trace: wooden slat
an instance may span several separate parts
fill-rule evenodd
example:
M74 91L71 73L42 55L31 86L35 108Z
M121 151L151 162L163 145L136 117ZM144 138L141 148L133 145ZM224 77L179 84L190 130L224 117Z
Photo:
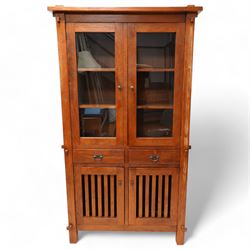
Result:
M108 196L108 176L106 175L104 175L104 216L107 217L108 217L108 201L109 203Z
M113 217L115 216L115 199L114 194L115 196L114 187L115 189L114 184L114 177L112 174L110 177L110 211L111 209L110 214L110 216Z
M91 192L92 208L92 216L96 216L96 202L95 187L95 175L91 175Z
M85 188L84 186L85 194L85 206L86 216L90 216L90 212L89 207L90 203L89 205L89 188L88 175L84 175L84 182Z
M158 208L157 217L162 217L162 175L159 175L158 180Z
M155 208L156 192L156 177L154 174L152 177L152 190L151 199L152 197L151 202L151 217L155 217Z
M145 217L149 217L149 204L150 206L149 201L149 175L146 175L145 190Z
M97 178L98 184L97 182L98 186L98 216L101 217L102 217L102 184L101 180L102 176L100 175L99 174Z
M169 176L167 175L165 175L165 183L164 198L164 217L166 218L168 215L168 204L169 206L168 202L168 198L169 188L168 190L169 182Z
M141 218L143 213L143 177L141 174L139 177L139 186L138 184L139 192L139 198L138 196L139 200L138 205L139 206L138 209L138 214L139 218Z

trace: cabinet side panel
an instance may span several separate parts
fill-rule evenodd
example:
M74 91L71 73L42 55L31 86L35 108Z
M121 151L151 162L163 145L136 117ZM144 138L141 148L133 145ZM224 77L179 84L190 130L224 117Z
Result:
M182 106L181 130L180 165L179 188L178 216L177 220L178 222L176 236L176 241L178 245L184 244L184 238L186 229L185 226L186 201L187 185L188 159L189 141L190 119L191 92L192 80L192 68L193 46L194 28L194 24L195 14L186 14L185 40L184 63L183 83Z
M63 125L64 145L65 157L66 177L67 189L68 213L69 229L70 243L76 243L78 239L77 229L76 224L75 199L74 188L74 176L72 160L72 149L71 134L70 111L70 105L69 90L68 77L67 54L66 35L66 31L64 14L57 14L56 17L57 32L58 38L58 46L60 69L60 74L61 96L62 113Z

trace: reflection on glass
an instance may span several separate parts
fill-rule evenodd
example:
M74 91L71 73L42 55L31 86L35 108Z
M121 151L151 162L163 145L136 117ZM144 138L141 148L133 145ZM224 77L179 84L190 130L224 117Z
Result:
M137 75L137 105L152 105L156 104L161 105L172 105L173 103L174 80L174 72L138 72Z
M115 137L116 133L116 110L114 109L110 109L90 108L86 108L84 109L80 109L80 136L83 137Z
M114 72L82 72L78 74L78 86L79 104L115 104L115 76Z
M138 109L137 112L137 137L168 137L172 136L172 122L173 112L172 110L162 109Z
M174 68L175 60L175 33L137 33L137 68Z
M78 69L81 68L114 68L114 33L87 32L83 32L81 33L76 33L76 44L78 63Z

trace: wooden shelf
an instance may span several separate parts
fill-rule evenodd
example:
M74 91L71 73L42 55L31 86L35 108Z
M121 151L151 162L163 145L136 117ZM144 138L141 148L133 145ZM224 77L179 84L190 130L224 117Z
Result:
M143 68L137 68L137 72L174 72L174 68L169 69L165 68L154 68L147 67Z
M78 72L114 72L115 70L115 68L78 68Z
M144 105L137 105L137 109L173 109L173 105L169 105L153 104L146 105L148 104Z
M111 109L116 108L116 105L112 104L81 104L80 103L79 108L104 108Z

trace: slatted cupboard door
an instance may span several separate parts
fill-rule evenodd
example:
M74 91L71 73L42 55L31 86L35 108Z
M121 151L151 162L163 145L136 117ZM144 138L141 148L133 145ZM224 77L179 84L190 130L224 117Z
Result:
M77 164L75 167L75 186L76 198L77 220L77 224L103 224L107 225L112 224L124 224L124 169L119 167L86 167L83 165Z
M129 171L129 198L130 196L129 205L129 223L135 225L176 225L176 210L177 206L178 184L178 168L173 167L169 168L131 168Z

